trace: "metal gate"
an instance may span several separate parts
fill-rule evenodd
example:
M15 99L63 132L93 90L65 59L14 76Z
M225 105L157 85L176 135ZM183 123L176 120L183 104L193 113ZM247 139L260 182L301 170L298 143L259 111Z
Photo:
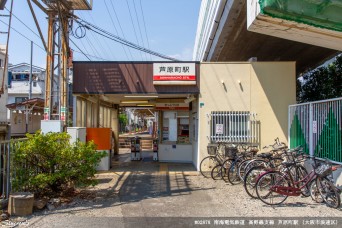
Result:
M247 111L213 111L210 115L208 114L210 130L210 140L212 143L217 142L252 143L259 144L260 128L260 123L257 119L256 113L251 113Z
M328 158L338 162L342 162L342 98L340 98L327 100L307 103L294 105L289 105L289 115L288 132L290 149L300 145L304 146L304 149L307 154L314 155L321 158Z

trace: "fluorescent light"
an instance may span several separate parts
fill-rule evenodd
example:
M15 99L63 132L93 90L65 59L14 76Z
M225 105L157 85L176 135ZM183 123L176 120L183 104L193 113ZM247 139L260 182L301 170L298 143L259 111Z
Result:
M140 100L135 100L137 101L131 100L128 101L121 101L122 104L133 104L137 103L135 104L144 103L148 103L147 99L146 101Z
M126 95L123 97L130 98L158 98L158 95L145 95L147 96L141 95Z
M156 105L150 104L137 104L138 107L153 107Z

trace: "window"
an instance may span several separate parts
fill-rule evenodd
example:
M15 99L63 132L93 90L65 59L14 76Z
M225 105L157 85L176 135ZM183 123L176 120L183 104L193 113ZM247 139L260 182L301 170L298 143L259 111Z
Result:
M249 142L254 139L257 125L257 121L255 120L256 114L251 113L247 111L215 111L211 113L210 130L210 134L211 142L223 141L230 142L237 142L235 143L244 142Z
M28 81L29 79L29 74L16 74L18 75L13 75L13 80L20 81Z
M189 112L187 111L164 111L163 114L162 136L162 140L165 142L166 141L173 142L179 144L188 144L190 143L189 136Z
M15 103L20 103L26 100L28 100L28 97L15 97Z

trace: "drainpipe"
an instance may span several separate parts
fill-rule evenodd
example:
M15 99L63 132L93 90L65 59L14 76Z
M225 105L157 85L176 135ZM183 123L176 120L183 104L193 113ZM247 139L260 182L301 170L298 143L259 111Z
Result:
M207 61L208 56L211 48L212 46L213 41L215 37L218 27L219 24L223 14L223 11L225 7L228 0L221 0L215 14L213 25L211 29L209 39L207 44L206 47L203 58L204 61Z

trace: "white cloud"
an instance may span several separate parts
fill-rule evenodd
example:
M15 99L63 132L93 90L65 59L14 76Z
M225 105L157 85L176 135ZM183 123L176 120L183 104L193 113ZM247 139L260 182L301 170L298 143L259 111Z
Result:
M184 48L181 53L174 54L170 55L169 56L173 58L185 61L190 61L192 60L192 56L193 52L192 48Z

